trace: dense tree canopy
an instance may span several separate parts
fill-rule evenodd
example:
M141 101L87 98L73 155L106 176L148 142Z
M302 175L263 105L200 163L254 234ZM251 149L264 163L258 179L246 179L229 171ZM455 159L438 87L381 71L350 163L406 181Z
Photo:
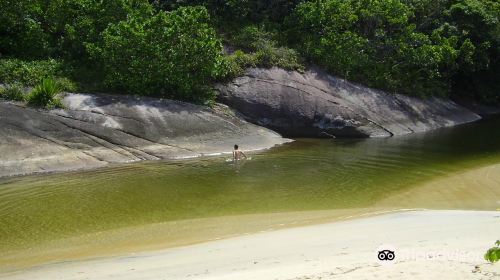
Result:
M293 10L298 3L303 2L299 0L218 0L152 0L153 5L161 9L170 10L174 9L180 6L204 5L209 11L211 11L215 18L225 23L238 23L249 22L254 23L262 21L268 21L279 22L284 20Z
M147 17L131 17L126 20L111 24L103 33L103 43L91 47L96 58L102 62L105 68L106 75L106 82L110 87L134 93L148 92L171 97L194 99L207 92L206 86L210 83L211 78L217 76L221 68L222 45L215 32L208 24L209 18L207 11L201 7L183 7L169 13L159 12Z
M217 75L221 66L222 46L214 29L210 24L210 16L204 7L184 7L171 12L157 11L146 0L108 0L104 1L78 0L35 1L31 0L11 1L1 0L0 8L5 11L0 17L0 35L0 54L4 56L28 59L38 59L55 58L65 60L72 65L71 69L79 69L83 65L102 75L104 89L128 93L155 95L196 101L205 99L211 92L206 88ZM81 73L72 73L77 77ZM47 64L43 60L39 64ZM42 67L32 67L38 69Z
M385 1L367 0L321 0L301 3L295 10L291 24L291 36L295 45L304 50L303 54L336 74L365 83L372 86L397 92L420 95L446 95L465 81L473 83L472 78L482 71L490 72L495 76L494 68L498 63L498 2L473 0L451 1L412 1L390 0ZM495 81L484 82L495 88Z
M9 66L22 65L25 69L13 73L27 73L31 66L37 74L31 77L48 77L38 71L54 59L73 79L82 80L87 76L100 81L100 89L128 93L155 95L191 100L202 100L210 96L210 86L214 81L241 74L244 67L255 66L267 67L276 66L299 70L308 64L316 64L335 74L370 86L395 92L421 96L440 95L465 96L488 102L500 102L500 60L500 2L495 0L251 0L55 0L0 0L0 59L13 59L0 64ZM235 53L223 55L221 42L227 44ZM16 78L14 74L0 72L0 77Z
M413 12L408 6L398 0L377 1L343 0L330 0L304 3L298 6L294 15L293 34L305 34L301 36L296 36L297 43L312 60L316 61L329 70L350 79L366 83L371 86L407 93L426 94L443 94L447 92L449 73L442 71L451 67L458 55L456 48L457 40L453 38L434 37L416 30L416 25L409 23Z
M109 0L105 1L79 0L75 1L67 0L44 1L38 0L20 0L16 1L6 0L0 0L0 36L0 54L25 58L44 58L48 56L66 56L74 58L82 58L85 54L85 44L89 42L95 42L100 40L101 34L107 27L111 23L126 19L129 14L147 13L151 14L153 10L146 1Z

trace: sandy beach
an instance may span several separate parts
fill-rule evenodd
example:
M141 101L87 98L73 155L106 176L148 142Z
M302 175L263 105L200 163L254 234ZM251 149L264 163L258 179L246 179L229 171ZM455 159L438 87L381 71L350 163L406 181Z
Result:
M55 263L0 276L1 279L186 279L388 279L500 279L500 264L490 265L482 258L485 251L499 238L500 211L462 211L434 210L429 211L406 211L325 224L283 229L158 251L82 261ZM382 249L393 250L396 256L394 261L382 261L377 258L377 252Z

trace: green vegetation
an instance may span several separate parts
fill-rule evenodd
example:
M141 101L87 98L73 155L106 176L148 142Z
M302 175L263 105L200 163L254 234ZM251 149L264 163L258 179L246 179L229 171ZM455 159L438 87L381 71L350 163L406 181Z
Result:
M105 82L110 88L135 94L148 93L168 97L200 101L209 97L211 80L221 72L222 45L214 30L209 24L210 17L206 9L199 7L183 7L169 13L161 11L150 16L141 16L133 17L115 24L110 24L103 33L103 41L101 45L92 46L91 51L96 60L101 61L105 71Z
M0 81L5 84L20 83L26 86L36 86L42 79L52 77L58 77L62 78L64 75L63 70L63 66L61 62L53 59L41 60L25 61L18 59L0 59Z
M486 253L484 257L485 259L486 260L492 263L494 263L500 260L500 240L498 240L495 242L495 246L489 249Z
M498 77L498 55L500 48L499 2L486 0L439 1L421 0L392 1L358 0L323 0L304 2L296 8L290 22L290 32L295 39L294 44L310 59L334 73L371 86L397 92L422 96L435 95L447 95L452 92L465 95L478 94L486 99L491 98L498 100L498 84L493 77ZM478 93L473 84L481 84L484 91Z
M226 36L227 44L238 49L233 53L227 56L227 63L228 71L227 76L231 78L243 74L245 69L251 67L280 67L289 70L304 70L304 66L302 60L297 52L293 49L285 47L279 45L276 32L270 32L265 30L263 26L248 25Z
M5 88L0 88L0 98L3 98L7 100L20 101L25 101L25 96L21 85L16 83L14 84L9 84L4 87Z
M61 91L72 92L76 91L78 87L77 86L73 81L65 77L60 77L58 78L48 77L54 79L57 85Z
M82 90L95 90L120 93L151 95L200 102L211 101L214 97L210 87L212 83L241 75L247 67L280 67L291 70L303 70L308 65L315 64L336 75L388 91L420 96L460 96L493 103L500 103L500 57L500 2L493 0L286 0L250 1L220 0L111 0L107 1L69 0L44 1L40 0L18 0L15 5L9 0L0 0L0 83L8 84L16 82L33 86L43 78L54 77ZM227 47L229 53L223 54L223 42Z
M82 90L90 89L124 93L154 95L201 102L213 98L209 85L223 72L222 45L210 21L210 16L204 7L184 7L172 12L159 11L145 0L74 1L64 0L48 1L34 0L22 0L13 5L11 1L0 0L0 56L11 58L4 62L7 66L0 69L0 83L8 83L15 80L27 85L32 85L47 77L63 78L67 81L75 80ZM46 59L51 62L64 61L60 72L55 71L56 67L47 69L25 81L24 74L16 74L40 62L32 62Z
M43 107L51 109L54 108L62 108L63 106L60 99L56 96L62 91L56 80L49 78L42 80L40 84L36 86L32 92L28 96L27 100L30 105L38 107Z

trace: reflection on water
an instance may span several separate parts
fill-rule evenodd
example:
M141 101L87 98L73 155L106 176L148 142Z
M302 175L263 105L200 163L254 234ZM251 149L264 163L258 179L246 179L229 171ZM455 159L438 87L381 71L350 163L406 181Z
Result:
M0 180L0 252L31 248L42 243L83 234L170 221L231 215L269 213L309 210L322 210L370 207L387 198L410 190L422 182L473 167L500 162L500 120L495 119L451 129L444 129L429 133L390 138L355 140L322 140L304 139L264 152L252 155L252 160L235 165L222 158L172 162L152 162L117 166L93 171L11 178ZM495 204L500 198L482 197L477 203L468 201L464 208L483 209L495 209ZM417 200L412 206L420 207ZM425 195L426 201L433 198Z

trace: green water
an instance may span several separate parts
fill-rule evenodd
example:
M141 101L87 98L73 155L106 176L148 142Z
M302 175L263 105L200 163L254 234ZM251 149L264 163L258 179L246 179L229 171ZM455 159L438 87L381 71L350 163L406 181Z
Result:
M29 248L41 243L82 234L131 226L194 218L242 214L368 207L392 194L412 187L421 182L462 170L486 164L500 162L500 119L493 119L450 129L442 129L429 133L381 139L347 140L321 140L303 139L271 150L250 155L252 159L237 165L226 162L226 157L219 157L196 160L169 162L153 162L123 165L92 171L10 178L0 180L0 252Z

